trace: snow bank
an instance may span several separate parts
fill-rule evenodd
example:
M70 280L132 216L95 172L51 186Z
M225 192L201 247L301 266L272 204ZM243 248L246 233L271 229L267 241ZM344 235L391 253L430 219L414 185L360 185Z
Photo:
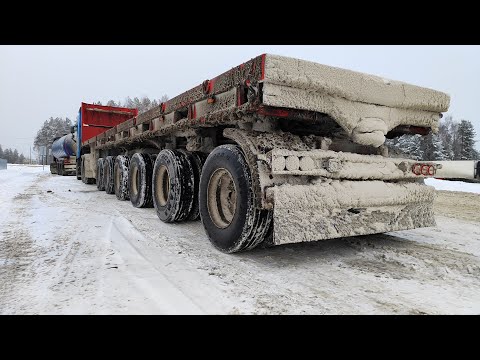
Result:
M436 190L450 191L467 192L480 194L480 183L468 183L460 181L449 181L436 179L432 178L427 178L429 179L425 179L425 184L435 187Z
M14 196L18 193L24 190L24 186L26 182L32 182L32 174L45 172L46 173L50 173L50 168L46 165L44 171L41 165L26 165L8 164L7 169L0 171L0 203L1 203Z

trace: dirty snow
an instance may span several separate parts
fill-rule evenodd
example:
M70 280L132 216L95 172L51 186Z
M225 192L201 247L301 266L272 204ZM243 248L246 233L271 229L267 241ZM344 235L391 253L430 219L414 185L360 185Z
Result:
M324 65L292 58L267 54L265 62L265 76L263 82L263 101L265 105L315 111L330 115L349 134L356 143L378 147L384 143L387 132L399 124L431 127L437 133L440 113L449 110L450 98L448 94L430 89L392 80L388 80L372 75Z
M337 238L348 236L371 234L396 230L411 229L434 224L434 215L431 207L434 197L434 188L414 182L405 182L389 183L381 181L361 181L333 180L327 179L322 182L319 178L317 183L306 185L294 185L286 184L270 188L267 192L267 197L273 197L275 205L274 212L274 224L275 244L281 244Z
M480 194L438 191L435 208L438 227L395 232L381 235L365 236L280 246L233 255L222 254L210 245L200 222L166 224L159 221L153 209L136 209L127 201L118 201L115 196L98 191L94 185L86 185L72 177L50 175L47 167L10 167L0 173L0 314L7 314L327 314L478 314L480 310L480 232L478 207Z
M381 105L391 107L443 112L447 111L450 104L450 96L439 91L402 82L386 79L373 75L325 65L309 61L277 55L267 54L265 64L265 77L264 81L273 84L323 93L353 101Z

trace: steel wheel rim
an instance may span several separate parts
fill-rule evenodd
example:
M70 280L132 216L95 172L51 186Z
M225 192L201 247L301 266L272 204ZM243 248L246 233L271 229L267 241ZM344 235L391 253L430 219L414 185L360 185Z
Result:
M168 170L165 165L160 165L158 172L158 176L156 177L157 197L160 206L165 206L167 203L170 191L170 178Z
M227 228L232 222L236 212L237 194L235 183L231 174L226 168L219 168L212 173L207 186L207 206L210 217L215 226L221 229Z
M138 189L139 175L138 169L135 165L133 168L132 179L132 190L134 194L136 194L138 193Z

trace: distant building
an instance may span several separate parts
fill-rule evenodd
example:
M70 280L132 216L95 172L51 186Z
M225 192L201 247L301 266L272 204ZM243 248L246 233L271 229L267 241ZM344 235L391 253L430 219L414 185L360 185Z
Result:
M0 159L0 170L8 169L7 168L7 160L5 159Z

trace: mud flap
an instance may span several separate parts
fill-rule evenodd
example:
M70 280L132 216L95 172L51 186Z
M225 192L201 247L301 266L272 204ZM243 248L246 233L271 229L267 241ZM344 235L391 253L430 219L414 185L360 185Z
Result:
M273 198L274 204L274 245L379 233L424 227L435 226L433 203L435 191L433 187L414 182L403 182L389 183L381 181L326 181L315 184L309 185L283 185L273 187L267 190L267 197Z

